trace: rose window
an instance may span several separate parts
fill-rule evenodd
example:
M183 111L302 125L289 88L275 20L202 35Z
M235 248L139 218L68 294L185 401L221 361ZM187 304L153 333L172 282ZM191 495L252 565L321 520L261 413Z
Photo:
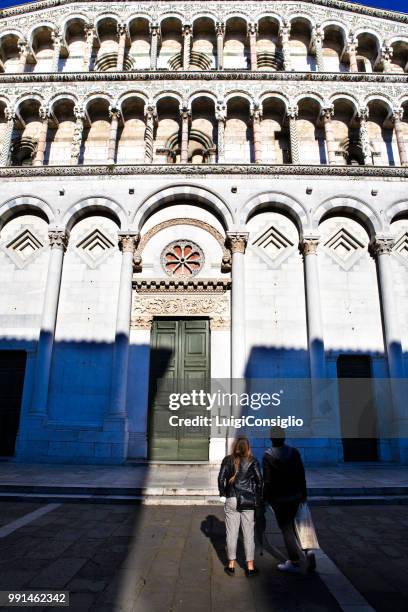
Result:
M204 256L203 252L199 246L193 242L188 240L179 240L169 244L162 252L162 264L165 271L169 276L192 276L197 274L202 268L204 261Z

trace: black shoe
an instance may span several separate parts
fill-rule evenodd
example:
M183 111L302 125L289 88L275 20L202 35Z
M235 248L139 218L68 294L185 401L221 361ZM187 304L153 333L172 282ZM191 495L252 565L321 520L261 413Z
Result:
M224 570L227 574L228 575L232 577L235 575L235 568L233 567L226 566L225 565Z
M307 570L308 572L312 572L316 570L316 560L315 555L313 552L309 552L306 554L307 566Z
M259 574L259 570L257 568L251 569L246 568L245 571L246 576L249 577Z

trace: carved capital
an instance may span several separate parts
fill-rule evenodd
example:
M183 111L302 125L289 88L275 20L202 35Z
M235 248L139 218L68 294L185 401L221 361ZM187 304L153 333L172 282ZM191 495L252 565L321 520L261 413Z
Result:
M257 23L249 23L247 28L248 36L256 36L258 32L258 27Z
M370 252L373 257L377 257L381 255L389 255L392 251L395 242L393 238L389 236L375 236L371 241L369 247Z
M288 23L284 23L281 27L279 31L279 37L281 44L285 44L289 42L291 29L291 25Z
M39 116L42 121L45 121L49 119L49 111L47 107L41 106L39 109Z
M85 118L85 111L83 107L76 105L74 107L74 115L77 121L83 121Z
M192 25L190 24L183 24L182 29L182 33L184 37L190 37L192 34Z
M14 108L7 106L9 107L5 107L4 112L5 117L8 122L14 122L16 116Z
M56 30L52 30L51 34L51 38L53 42L54 47L59 46L61 45L62 41L62 34L60 30L58 29L54 29Z
M334 115L334 109L333 105L330 105L326 106L321 109L321 116L322 118L327 120L331 120Z
M145 107L144 113L146 120L155 120L157 117L157 110L154 104L147 104Z
M397 122L402 120L404 115L404 109L401 107L397 108L394 108L392 111L392 117L394 122Z
M186 105L182 105L181 107L180 105L180 113L182 120L184 120L185 121L190 119L191 115L191 110Z
M149 25L149 31L151 36L160 36L160 27L158 23L153 23Z
M245 253L248 240L249 236L249 232L227 232L227 243L230 250L232 254L236 253L240 253L244 254Z
M222 100L217 100L217 105L215 111L215 116L217 121L226 121L227 111L227 107L226 103Z
M360 122L365 122L368 120L369 116L369 111L368 107L360 107L358 111L358 116L360 120Z
M49 242L51 249L61 249L65 252L67 248L69 239L69 234L66 230L58 229L53 228L48 231Z
M126 36L127 30L126 24L124 23L118 23L117 26L117 31L118 37Z
M114 106L110 106L109 109L109 117L112 119L119 119L120 117L120 110L118 107Z
M255 106L255 107L251 109L251 115L254 122L258 122L261 120L262 116L262 107L260 106Z
M217 38L218 36L223 37L225 34L225 24L222 22L217 22L215 28Z
M26 40L19 40L17 46L18 46L20 58L27 56L28 52L29 52L29 48L28 44Z
M141 235L137 232L119 232L118 237L119 247L122 253L129 252L133 254L137 247Z
M302 255L305 257L309 255L317 255L317 250L319 243L319 235L309 235L307 236L303 236L299 244L299 249Z
M298 106L296 105L292 105L294 106L289 106L287 109L287 116L288 118L293 120L297 119L298 115Z

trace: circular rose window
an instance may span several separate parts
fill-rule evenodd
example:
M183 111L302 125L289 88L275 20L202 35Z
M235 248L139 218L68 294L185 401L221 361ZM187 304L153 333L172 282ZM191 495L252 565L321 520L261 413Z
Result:
M178 240L171 243L163 250L161 258L163 267L166 273L170 276L192 276L198 273L202 268L204 261L204 256L203 252L199 246L193 242L188 240Z

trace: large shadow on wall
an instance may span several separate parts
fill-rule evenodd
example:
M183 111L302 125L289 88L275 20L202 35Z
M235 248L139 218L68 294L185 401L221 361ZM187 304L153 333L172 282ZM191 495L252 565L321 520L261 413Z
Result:
M109 449L111 444L108 440L96 442L102 430L103 419L109 411L109 385L114 344L78 341L55 343L49 405L49 428L53 428L52 441L44 440L44 432L39 432L38 441L31 430L28 444L32 444L32 462L41 461L38 465L39 477L45 463L73 464L74 482L91 487L96 495L139 495L149 485L151 469L148 465L132 463L125 466L109 466ZM82 609L83 600L87 602L87 610L124 610L130 599L135 600L141 587L146 581L152 555L156 554L166 531L161 515L152 512L150 507L140 503L134 498L131 503L114 501L101 504L63 503L58 510L59 518L65 517L58 529L47 531L48 545L59 550L69 540L73 540L66 552L67 557L80 555L85 561L65 587L70 591L71 605L76 609ZM34 360L30 358L23 389L24 375L21 380L22 410L20 420L20 437L27 454L25 421L29 415ZM9 363L9 383L13 364L17 356L27 352L27 340L0 338L0 366ZM154 348L152 357L159 377L165 373L172 352L161 348L155 355ZM27 564L22 551L13 561L13 584L23 587L20 576ZM146 360L146 352L151 352L150 346L143 344L130 347L130 363L136 363L140 357ZM54 466L49 487L66 485L69 469L65 466L60 477L56 476L58 469ZM144 397L129 398L130 410L146 412ZM38 589L55 588L47 573L47 577L37 579ZM82 466L96 459L108 465ZM150 403L155 403L155 389L151 388ZM8 388L3 384L0 391L2 399ZM79 538L72 538L73 529L78 531ZM50 565L56 560L50 556L46 564ZM101 457L102 451L106 453L105 459ZM118 457L111 457L116 464ZM35 484L35 476L30 484ZM148 601L144 609L149 609Z

